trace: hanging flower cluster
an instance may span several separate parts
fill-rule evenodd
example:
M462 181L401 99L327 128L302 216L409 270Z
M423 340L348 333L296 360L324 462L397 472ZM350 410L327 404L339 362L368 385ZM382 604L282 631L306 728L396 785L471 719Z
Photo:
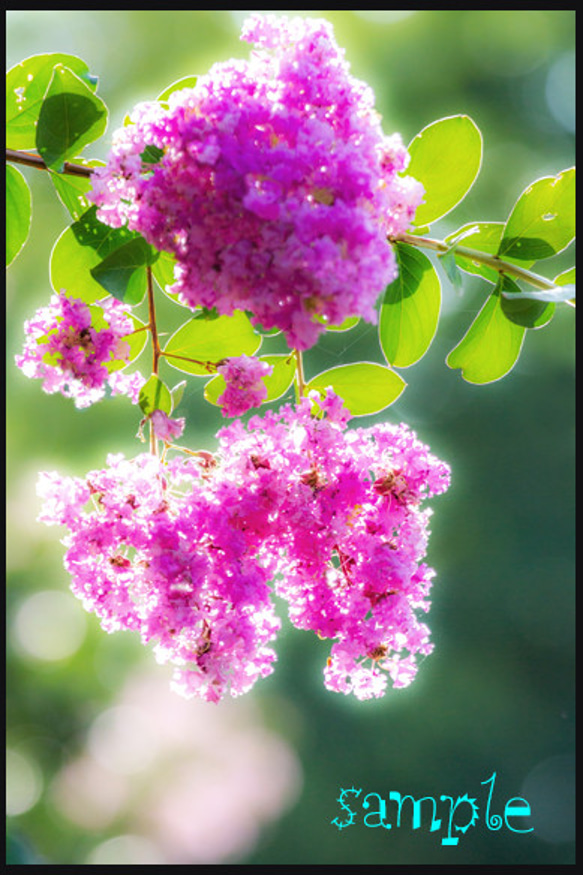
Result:
M324 673L327 688L364 699L383 695L389 677L396 688L407 685L415 676L417 655L431 652L428 629L417 614L426 611L433 572L423 562L427 546L429 510L420 508L423 500L447 490L450 472L407 427L379 424L367 429L347 429L348 412L330 391L322 401L316 392L292 406L252 418L246 427L238 420L220 431L218 452L161 460L148 453L131 460L112 455L105 470L91 472L84 480L43 473L38 485L44 504L40 520L69 527L65 564L72 576L72 589L108 630L138 630L144 643L155 642L158 659L175 665L174 685L180 692L210 701L247 692L259 678L271 673L276 656L271 645L280 627L272 601L273 592L287 601L291 623L334 642Z
M240 416L252 408L260 406L267 396L267 388L262 379L272 373L273 367L253 356L244 355L229 358L217 368L217 372L224 378L226 385L225 391L217 398L218 405L222 407L224 416L234 417Z
M112 365L122 367L129 360L130 348L124 337L133 332L134 326L121 303L113 298L108 298L91 307L82 301L62 293L53 295L49 305L40 309L24 326L26 337L23 353L15 357L16 364L27 377L43 379L43 390L50 394L60 391L64 396L73 398L78 408L86 407L100 400L105 394L105 386L109 385L112 394L127 394L135 404L145 379L138 373L127 375L111 369Z
M91 198L98 207L98 219L116 228L126 223L159 249L172 253L177 263L172 290L186 306L216 308L219 314L231 314L235 309L246 310L267 329L283 330L290 346L301 350L311 347L328 324L338 325L351 315L376 323L375 301L397 274L395 257L386 237L406 230L423 196L423 186L403 174L409 159L399 135L384 136L370 87L352 77L327 21L312 19L289 19L255 15L245 23L241 38L258 46L249 59L218 63L192 87L171 93L167 101L137 105L127 126L116 133L107 165L94 171Z

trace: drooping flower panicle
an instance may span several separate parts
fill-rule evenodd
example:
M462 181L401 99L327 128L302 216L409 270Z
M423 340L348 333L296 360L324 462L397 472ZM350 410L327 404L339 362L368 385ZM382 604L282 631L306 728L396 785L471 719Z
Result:
M273 372L273 367L252 356L243 355L236 357L231 357L217 367L217 372L224 378L226 385L225 391L218 397L217 402L223 409L223 415L233 417L240 416L253 407L259 407L267 397L267 388L262 379Z
M376 323L375 301L397 274L395 257L386 237L406 230L423 195L422 185L403 174L409 159L399 135L384 136L375 108L373 90L353 77L327 21L254 15L244 25L242 38L258 46L249 59L218 63L192 87L171 93L167 101L137 105L127 126L116 133L107 165L94 171L91 198L98 206L98 218L115 227L125 224L176 258L174 291L187 306L215 307L220 314L230 314L236 309L248 310L266 328L284 330L290 347L305 349L313 345L327 324L338 324L355 315ZM160 161L145 163L142 156L148 148Z
M49 394L60 392L67 397L73 398L78 408L86 407L100 400L105 395L105 386L109 385L112 394L128 394L135 404L144 378L138 373L127 375L111 369L111 365L122 366L129 360L130 348L124 338L135 329L121 302L110 297L91 307L80 300L61 293L53 295L49 305L38 310L34 317L24 323L26 339L22 354L15 357L16 364L27 377L43 379L43 390Z
M216 701L228 693L239 695L272 671L275 654L271 646L280 625L271 598L273 591L288 602L291 623L333 641L325 672L326 687L363 699L384 694L388 676L396 687L407 685L416 673L416 655L430 653L429 630L417 614L427 611L433 571L424 564L429 511L419 508L422 501L447 489L450 471L405 426L377 425L367 429L346 429L348 414L339 399L330 393L319 403L325 414L320 418L311 415L316 396L251 419L246 427L238 420L220 431L218 453L161 461L145 453L132 461L110 456L108 469L92 472L82 481L45 473L38 486L45 503L41 520L68 526L66 565L73 577L72 589L108 630L138 630L144 642L155 641L158 658L175 666L175 686L182 693Z

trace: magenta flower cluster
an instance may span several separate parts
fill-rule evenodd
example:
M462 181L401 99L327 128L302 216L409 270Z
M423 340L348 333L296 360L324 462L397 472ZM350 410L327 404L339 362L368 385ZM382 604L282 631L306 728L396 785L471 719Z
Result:
M224 378L226 385L225 391L218 397L217 402L223 409L223 416L234 417L240 416L252 408L260 406L267 397L267 388L263 380L264 377L271 375L273 367L253 356L244 355L229 358L217 367L217 372Z
M333 642L324 672L326 688L364 699L383 695L389 678L395 687L407 686L416 674L416 658L432 651L428 628L420 618L429 608L429 593L434 572L424 563L430 510L421 508L422 501L447 490L450 470L404 425L377 424L369 428L347 429L349 413L329 390L324 401L315 393L292 406L251 418L246 428L239 419L220 431L218 452L162 459L146 453L130 461L119 455L108 458L108 467L76 480L48 472L40 476L39 493L44 500L41 521L67 526L65 564L72 576L72 589L108 631L127 629L138 631L144 643L154 642L158 659L175 666L174 685L179 692L212 701L247 692L259 678L271 673L276 656L272 645L281 624L274 611L273 593L286 600L292 624Z
M140 104L132 113L131 123L116 133L107 164L93 173L91 199L97 204L99 220L114 227L125 225L140 232L153 245L176 257L175 282L170 288L189 307L205 306L227 315L238 309L251 311L254 322L284 331L290 347L309 349L328 324L338 325L351 315L376 323L375 301L397 274L395 257L386 237L406 230L424 194L422 185L404 174L409 158L399 135L384 136L370 87L352 77L328 21L253 15L244 25L242 39L257 45L250 58L217 64L192 87L171 93L167 101Z
M127 394L136 404L144 378L138 373L127 375L111 369L123 367L129 359L130 347L124 337L133 332L134 326L121 303L110 297L91 307L82 301L62 293L52 295L50 304L38 310L33 318L25 322L26 339L22 354L15 357L16 364L27 377L43 379L43 390L50 394L57 392L74 399L77 408L87 407L103 398L107 384L112 394Z

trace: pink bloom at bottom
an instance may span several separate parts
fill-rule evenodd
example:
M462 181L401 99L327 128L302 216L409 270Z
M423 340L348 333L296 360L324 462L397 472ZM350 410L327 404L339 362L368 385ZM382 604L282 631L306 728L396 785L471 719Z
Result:
M238 419L218 433L218 451L164 461L145 453L130 461L121 456L108 457L108 468L78 480L45 473L39 482L44 522L68 526L66 565L72 576L72 589L108 630L129 629L138 631L144 643L155 642L157 658L175 666L174 687L182 693L213 701L247 692L259 678L271 673L276 656L271 647L280 625L272 601L274 594L286 602L292 625L332 641L331 653L323 673L326 688L363 699L383 696L388 686L404 687L414 679L419 658L431 653L430 631L421 618L428 610L434 571L425 564L430 514L423 501L448 489L450 470L404 425L380 423L368 428L347 428L348 412L329 390L324 401L315 392L295 405L252 417L246 426ZM311 415L316 402L324 415Z

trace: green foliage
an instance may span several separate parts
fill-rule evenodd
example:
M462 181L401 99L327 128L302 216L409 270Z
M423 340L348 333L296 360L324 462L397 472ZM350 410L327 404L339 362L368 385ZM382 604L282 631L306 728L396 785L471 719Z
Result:
M102 136L107 126L108 111L105 105L79 77L65 66L58 63L55 67L40 109L36 132L36 146L47 167L57 172L62 172L65 162L81 152L84 147Z
M463 199L471 187L480 169L482 158L482 136L474 122L467 115L458 115L439 120L427 126L413 139L408 148L411 158L406 173L421 182L425 189L425 202L418 207L414 220L417 227L427 226L448 213Z
M253 355L261 346L261 337L256 334L247 316L242 311L237 311L231 316L222 316L212 319L200 314L188 320L173 334L165 345L164 354L169 364L178 370L198 376L208 376L215 369L217 364L225 358L243 355Z
M101 223L96 216L96 207L93 206L59 236L51 253L50 266L51 284L56 291L65 290L69 294L90 303L103 298L107 292L128 304L138 304L146 292L146 267L158 256L141 236L124 228L115 229Z
M41 110L56 66L61 65L74 74L86 87L89 92L94 93L97 87L97 78L90 75L88 65L76 56L60 53L34 55L26 59L9 70L6 81L6 148L21 150L34 149L37 145L37 126Z
M573 240L575 233L575 169L571 168L553 177L547 177L540 179L528 186L518 199L507 221L497 254L501 258L513 258L518 260L531 262L549 257L563 250Z
M91 190L92 186L90 179L84 176L63 174L51 171L50 176L59 198L70 214L73 220L79 220L82 216L92 205L84 195ZM85 159L77 157L74 164L90 169L99 166L103 166L104 162L97 159Z
M376 363L362 362L353 364L339 366L320 373L307 383L307 390L318 390L322 395L329 386L343 400L345 405L354 416L377 413L391 404L400 396L406 385L405 381L396 373L388 368Z
M461 341L448 355L447 364L452 368L461 368L464 379L471 383L482 384L495 381L503 377L514 367L522 347L526 329L507 318L501 306L501 289L512 291L513 282L509 287L509 278L502 278L498 283Z
M157 258L158 254L140 235L119 246L99 262L90 272L93 278L114 297L129 305L139 304L144 296L146 277L145 267L149 265Z
M147 417L156 410L160 410L167 414L171 414L173 405L171 392L162 380L158 376L153 374L144 385L140 391L139 398L139 406Z
M386 289L380 312L379 334L381 347L388 363L396 367L407 367L415 363L424 355L431 343L435 334L439 317L441 298L441 290L439 278L429 258L423 253L411 246L399 243L396 248L399 271L398 277Z
M6 170L6 261L8 266L12 263L26 242L29 233L32 215L32 205L30 189L23 175L14 167L7 165Z

